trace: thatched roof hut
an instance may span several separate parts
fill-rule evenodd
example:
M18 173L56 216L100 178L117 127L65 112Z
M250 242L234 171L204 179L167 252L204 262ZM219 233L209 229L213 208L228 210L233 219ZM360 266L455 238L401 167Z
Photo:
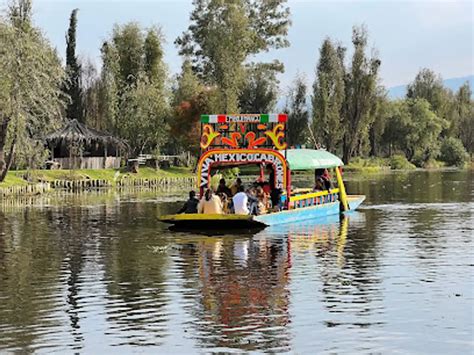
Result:
M52 160L59 162L63 168L88 168L93 169L102 168L119 167L122 154L128 152L128 146L126 142L106 132L99 131L88 127L74 119L68 122L64 127L57 131L51 133L45 137L46 144L50 150Z

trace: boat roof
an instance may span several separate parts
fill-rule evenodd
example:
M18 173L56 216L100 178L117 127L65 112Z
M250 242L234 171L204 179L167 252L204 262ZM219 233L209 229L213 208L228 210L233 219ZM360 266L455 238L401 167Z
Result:
M331 168L340 166L344 165L341 159L333 154L325 150L303 149L289 149L281 152L286 158L288 162L289 167L292 171L305 170L309 170Z

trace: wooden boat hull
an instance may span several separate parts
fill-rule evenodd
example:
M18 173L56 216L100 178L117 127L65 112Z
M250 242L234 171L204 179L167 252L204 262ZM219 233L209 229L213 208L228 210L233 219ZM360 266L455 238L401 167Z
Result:
M340 210L339 201L336 201L315 206L295 209L257 216L239 215L216 215L194 214L188 214L166 215L161 217L160 221L174 225L188 230L215 229L236 229L263 228L267 226L297 222L339 214ZM361 203L365 200L365 196L361 195L348 196L348 201L350 209L347 213L357 209Z

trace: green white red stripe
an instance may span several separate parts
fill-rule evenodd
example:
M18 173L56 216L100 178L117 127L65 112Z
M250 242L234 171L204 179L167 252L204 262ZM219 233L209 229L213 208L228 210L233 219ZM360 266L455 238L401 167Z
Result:
M249 123L282 123L287 122L288 118L287 114L238 114L230 115L221 114L217 115L201 115L201 123L230 123L234 122Z

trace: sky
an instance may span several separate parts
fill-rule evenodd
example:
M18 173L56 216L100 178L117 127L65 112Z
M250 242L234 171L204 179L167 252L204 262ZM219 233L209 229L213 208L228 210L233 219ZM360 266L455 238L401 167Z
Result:
M324 0L289 0L292 23L289 33L290 47L258 55L257 60L281 60L285 65L285 73L280 76L281 88L289 87L297 74L303 75L309 85L314 79L319 47L327 36L349 48L350 53L352 26L364 24L368 27L370 47L376 48L382 62L381 75L383 84L388 87L409 83L421 68L429 67L446 79L474 74L473 36L474 24L473 2L452 0L393 1L381 0ZM189 15L193 7L192 0L98 0L34 0L34 20L63 57L65 50L65 36L71 11L79 7L78 20L77 51L82 58L90 58L100 66L100 44L110 36L113 25L135 21L145 26L160 25L166 38L165 59L171 74L179 72L182 61L173 42L189 26ZM3 9L8 0L0 0L0 5Z

